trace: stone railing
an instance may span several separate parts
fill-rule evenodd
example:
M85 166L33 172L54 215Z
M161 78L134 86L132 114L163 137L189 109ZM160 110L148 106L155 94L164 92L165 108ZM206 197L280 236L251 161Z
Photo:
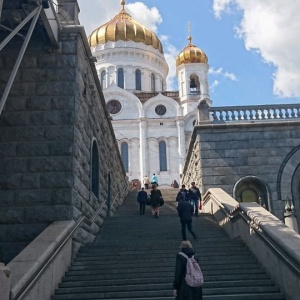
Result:
M274 105L267 105L245 106L239 106L217 107L210 107L210 113L214 122L226 122L249 121L260 121L264 120L268 121L283 120L288 120L296 118L300 118L300 104L282 104L278 105L272 104Z
M300 287L299 283L300 273L300 235L288 227L268 211L256 203L239 203L223 190L219 188L212 188L207 191L203 197L203 212L213 215L219 224L227 233L231 239L241 238L247 247L256 257L258 261L262 264L272 279L288 297L286 298L293 300L299 299Z

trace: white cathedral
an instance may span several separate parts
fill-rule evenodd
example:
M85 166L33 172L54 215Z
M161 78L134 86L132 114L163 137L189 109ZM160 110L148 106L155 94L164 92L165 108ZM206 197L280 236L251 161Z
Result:
M93 55L97 58L96 67L108 109L112 117L112 123L119 146L124 168L130 180L138 180L142 183L142 179L146 174L150 179L154 172L158 177L159 185L170 185L173 180L180 182L180 176L182 172L192 131L197 119L197 107L200 101L204 99L210 105L208 81L208 61L206 53L191 43L192 37L188 37L188 44L178 55L176 59L176 72L178 80L179 91L167 91L166 84L166 79L169 69L164 56L162 45L156 34L133 19L125 10L125 1L121 1L122 9L113 19L93 31L88 39Z

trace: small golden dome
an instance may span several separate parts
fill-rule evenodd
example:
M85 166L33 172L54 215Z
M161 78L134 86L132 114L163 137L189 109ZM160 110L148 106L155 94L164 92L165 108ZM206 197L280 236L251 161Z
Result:
M177 67L182 64L187 63L207 63L208 61L207 54L206 56L205 52L196 46L192 44L192 38L190 35L188 39L189 40L189 44L182 50L176 58L176 65Z
M155 49L159 50L163 55L163 50L161 42L153 32L133 19L124 9L125 1L122 1L121 4L123 7L119 14L118 14L111 20L98 28L92 32L88 39L90 47L94 47L100 44L104 44L110 41L115 42L120 40L125 41L133 41L138 43L140 42L151 46Z

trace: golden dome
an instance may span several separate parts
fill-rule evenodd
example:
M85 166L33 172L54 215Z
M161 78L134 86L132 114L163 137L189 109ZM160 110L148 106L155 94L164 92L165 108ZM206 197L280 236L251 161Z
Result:
M199 48L191 43L192 39L192 38L190 35L188 39L189 40L189 44L182 50L176 58L176 65L177 67L182 64L187 63L207 63L208 61L207 55L206 55L204 51Z
M115 42L120 40L125 41L133 41L138 43L140 42L149 45L158 50L163 54L163 50L161 42L153 32L133 19L124 9L125 1L122 1L121 4L124 8L113 19L98 28L92 32L88 39L90 47L93 47L97 45L106 43L110 41Z

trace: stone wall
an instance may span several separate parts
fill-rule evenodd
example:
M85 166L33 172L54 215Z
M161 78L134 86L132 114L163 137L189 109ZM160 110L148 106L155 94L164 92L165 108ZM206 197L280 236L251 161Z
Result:
M291 184L293 175L296 168L299 163L294 163L294 169L290 166L284 169L283 166L287 165L287 161L293 152L298 151L300 143L300 121L295 121L282 120L277 122L235 123L205 124L196 126L193 133L184 171L183 183L188 184L192 181L196 181L201 188L203 193L210 188L218 187L222 189L232 196L235 185L241 179L247 176L251 176L259 178L264 182L270 192L271 210L275 215L281 219L283 218L283 212L285 196L292 197L291 192L292 189ZM288 171L288 176L284 176Z
M54 49L40 32L35 32L26 52L0 119L0 261L8 262L53 221L76 219L82 214L90 217L108 195L108 172L112 178L111 197L122 191L127 184L119 153L94 65L84 32L81 27L71 27L62 29L59 49ZM0 53L0 94L2 94L21 45L21 38L15 37ZM98 144L100 156L100 196L98 200L91 192L90 174L91 160L91 148L93 140ZM105 216L104 211L91 228L80 229L74 239L80 243L90 242L94 237Z

